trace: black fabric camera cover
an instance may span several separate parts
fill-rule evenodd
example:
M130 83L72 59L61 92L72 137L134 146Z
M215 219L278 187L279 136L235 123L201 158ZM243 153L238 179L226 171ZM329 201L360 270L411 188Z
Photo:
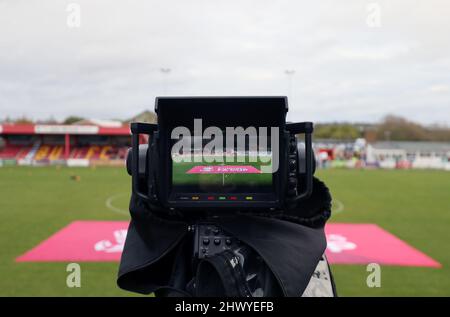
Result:
M324 226L331 213L331 195L324 183L315 178L313 194L296 208L288 211L273 213L242 214L214 219L215 223L227 232L252 248L263 260L274 276L282 295L293 297L301 296L326 248ZM169 290L173 290L173 294L191 296L186 287L193 275L192 268L192 238L184 239L188 234L188 222L182 217L161 215L154 211L143 201L132 195L130 203L130 211L132 218L120 264L117 283L123 289L144 294L154 292L158 295L167 295Z

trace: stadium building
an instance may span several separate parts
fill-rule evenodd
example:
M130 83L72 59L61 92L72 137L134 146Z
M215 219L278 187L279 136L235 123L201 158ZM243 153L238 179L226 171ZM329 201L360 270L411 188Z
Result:
M117 121L93 120L81 120L71 125L49 124L18 124L6 123L0 124L0 166L15 165L30 165L34 166L60 164L71 166L109 165L116 165L123 166L128 150L131 145L131 135L128 123L124 123ZM450 142L416 142L384 141L372 143L367 143L364 139L344 140L316 139L313 143L314 151L319 168L336 167L357 168L364 167L387 168L425 168L450 170ZM126 122L156 122L156 115L149 111L144 111ZM141 135L140 143L147 143L148 139L145 135Z
M0 165L35 165L66 164L70 166L86 166L94 164L117 165L122 165L131 144L130 130L128 125L124 125L119 122L114 123L108 122L85 121L70 125L26 124L0 124Z
M367 143L364 139L350 140L323 140L317 139L313 144L317 162L319 168L334 167L359 168L360 167L379 168L394 169L406 169L410 168L419 169L433 169L450 170L450 142L400 141L382 141L371 143Z
M377 163L383 168L420 168L443 169L450 170L450 142L426 142L396 141L381 141L368 145L366 150L368 163Z

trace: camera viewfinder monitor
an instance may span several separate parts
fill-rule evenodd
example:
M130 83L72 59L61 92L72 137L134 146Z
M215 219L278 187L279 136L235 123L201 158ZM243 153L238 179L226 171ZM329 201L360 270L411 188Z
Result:
M160 154L159 171L161 185L159 192L160 199L167 207L204 208L212 207L217 208L262 208L278 207L282 199L282 177L285 166L285 140L284 136L287 107L287 99L282 97L158 97L155 108L158 115L159 143L158 150Z

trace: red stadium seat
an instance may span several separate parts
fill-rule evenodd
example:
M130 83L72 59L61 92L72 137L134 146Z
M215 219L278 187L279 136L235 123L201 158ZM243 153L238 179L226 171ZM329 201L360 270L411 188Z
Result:
M23 149L24 148L23 146L15 145L7 145L1 150L0 151L0 159L15 159L18 155Z

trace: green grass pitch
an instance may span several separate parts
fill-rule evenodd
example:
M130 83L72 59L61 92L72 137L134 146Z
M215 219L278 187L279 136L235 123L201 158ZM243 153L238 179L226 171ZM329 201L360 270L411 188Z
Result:
M127 208L130 191L130 179L123 168L110 168L2 167L0 173L0 296L126 296L131 294L116 288L116 278L118 263L81 263L81 288L66 288L66 263L14 263L15 258L36 245L74 220L128 220ZM364 265L332 265L339 296L421 296L450 296L450 254L448 245L450 236L450 173L439 171L419 171L339 170L319 170L317 175L327 183L335 199L334 212L331 221L354 223L375 223L437 260L444 266L440 269L428 268L382 266L381 288L368 288L365 283L368 273ZM74 180L72 175L78 175L80 180Z

